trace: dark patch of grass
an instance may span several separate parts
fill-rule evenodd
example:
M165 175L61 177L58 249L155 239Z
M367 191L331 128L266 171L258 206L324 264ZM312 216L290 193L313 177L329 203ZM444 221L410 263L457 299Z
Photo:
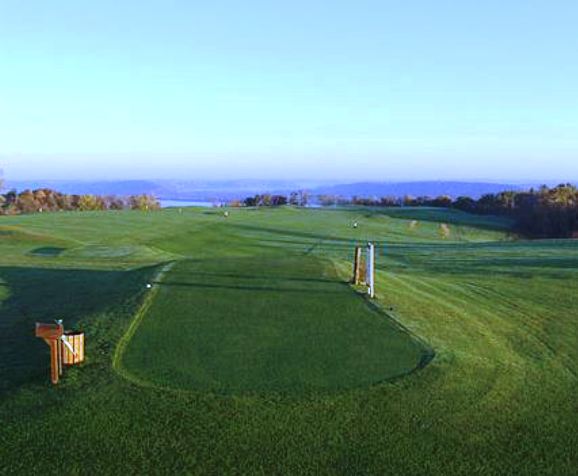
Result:
M22 385L46 381L50 369L49 349L42 339L35 338L35 322L52 322L56 319L63 319L66 327L85 331L89 342L92 336L92 329L83 327L82 322L90 315L111 312L119 307L125 298L138 290L136 282L129 272L81 270L65 270L26 268L0 267L0 278L8 296L0 307L0 394L14 390Z
M66 252L66 248L58 247L52 247L48 246L50 247L41 247L33 249L30 253L31 255L36 256L42 256L55 257L61 255L65 250Z

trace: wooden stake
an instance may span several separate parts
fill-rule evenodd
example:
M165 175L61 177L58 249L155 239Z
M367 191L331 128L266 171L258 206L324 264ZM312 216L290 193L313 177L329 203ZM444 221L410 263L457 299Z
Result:
M57 384L59 380L59 371L58 344L58 340L54 339L44 339L50 347L51 359L51 381L53 384Z

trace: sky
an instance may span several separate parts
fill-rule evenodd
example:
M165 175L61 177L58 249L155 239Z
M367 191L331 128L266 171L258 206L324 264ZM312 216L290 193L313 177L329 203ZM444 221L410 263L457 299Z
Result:
M438 179L531 181L578 180L578 3L574 0L419 0L293 1L101 0L0 0L0 165L6 179L81 179L178 178L182 179L295 178L341 180L419 180Z

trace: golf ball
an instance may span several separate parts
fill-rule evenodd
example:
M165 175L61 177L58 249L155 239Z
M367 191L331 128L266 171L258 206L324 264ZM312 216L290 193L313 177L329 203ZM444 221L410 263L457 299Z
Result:
M148 284L146 284L147 289L153 288L152 287L152 286L149 282Z

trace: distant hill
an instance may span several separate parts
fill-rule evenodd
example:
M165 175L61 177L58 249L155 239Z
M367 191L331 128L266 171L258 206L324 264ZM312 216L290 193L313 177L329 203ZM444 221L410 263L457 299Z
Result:
M7 181L6 188L15 188L20 191L26 189L49 188L71 194L89 194L125 196L144 193L153 194L163 200L186 200L213 201L237 199L260 193L271 193L286 194L297 189L308 189L312 196L323 194L338 195L348 199L354 196L370 198L388 196L402 197L406 195L435 197L441 195L448 195L454 198L463 195L477 198L486 193L495 193L506 190L521 190L529 187L525 185L504 184L481 182L440 181L394 182L362 182L346 184L324 183L310 181L260 180L198 181L176 180L134 180L110 181L39 180L33 181Z
M4 188L13 188L19 191L27 189L50 188L63 193L72 194L122 195L130 195L144 193L149 193L158 188L158 185L153 181L130 180L122 181L102 181L92 182L88 181L60 180L43 180L21 181L13 181L7 180Z
M33 181L7 181L5 188L14 188L18 190L44 188L49 188L70 194L83 194L116 195L123 196L146 193L153 194L161 199L170 200L192 200L207 201L236 199L263 192L286 194L295 189L317 187L320 183L273 180L247 180L211 181L152 180L96 181L52 180L35 180Z
M312 190L315 195L323 194L338 195L348 199L354 196L367 198L388 196L399 197L410 195L415 197L422 196L436 197L442 195L447 195L453 198L460 196L468 196L476 199L487 193L498 193L505 190L522 190L528 187L520 185L479 182L439 181L421 181L417 182L363 182L322 187Z

